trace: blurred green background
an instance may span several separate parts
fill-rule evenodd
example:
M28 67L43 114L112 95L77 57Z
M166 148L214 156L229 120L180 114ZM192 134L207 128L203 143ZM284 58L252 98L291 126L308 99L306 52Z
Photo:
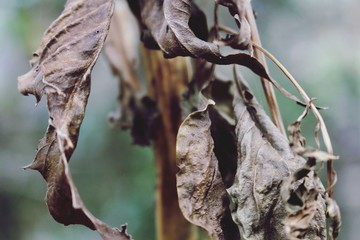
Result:
M276 56L298 80L310 96L319 98L318 105L330 107L323 114L331 136L336 154L342 157L335 164L339 180L335 190L336 199L341 207L343 218L343 225L340 239L357 239L360 222L360 171L360 29L358 25L360 21L360 1L345 0L335 3L323 0L314 1L306 0L287 1L279 0L274 1L254 0L253 5L258 14L258 25L264 47ZM32 53L38 46L43 33L49 24L61 13L65 0L48 1L42 0L1 0L0 5L0 164L0 239L15 240L100 239L97 233L88 230L81 226L63 226L55 222L48 213L44 200L46 185L39 173L32 171L25 171L20 168L31 162L35 156L37 143L44 133L47 125L47 112L44 100L35 108L35 97L22 97L17 90L17 76L24 74L30 69L28 62ZM92 89L84 122L82 126L78 146L70 164L75 182L86 205L95 215L113 227L128 222L129 230L135 239L155 239L154 226L154 196L155 182L154 161L151 149L133 146L128 132L113 131L109 128L106 116L116 106L117 83L102 55L93 70ZM302 109L278 94L285 124L289 124L297 118ZM272 75L292 92L295 93L277 68L270 64ZM314 123L312 116L304 125L304 131L311 145ZM212 0L199 0L200 4L211 15ZM261 87L257 84L252 84L255 92L261 100ZM256 77L252 77L250 82L257 82Z

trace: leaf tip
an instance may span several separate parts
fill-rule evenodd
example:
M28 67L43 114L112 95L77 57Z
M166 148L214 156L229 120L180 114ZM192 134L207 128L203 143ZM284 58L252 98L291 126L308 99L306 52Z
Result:
M32 94L35 96L36 100L36 105L38 104L41 99L42 93L44 86L42 79L43 81L43 74L39 66L35 66L27 73L18 77L17 79L18 81L17 86L20 93L26 96L30 95L28 94Z
M20 167L24 170L29 170L27 169L35 170L34 165L33 167L33 163L31 163L29 164L22 167Z

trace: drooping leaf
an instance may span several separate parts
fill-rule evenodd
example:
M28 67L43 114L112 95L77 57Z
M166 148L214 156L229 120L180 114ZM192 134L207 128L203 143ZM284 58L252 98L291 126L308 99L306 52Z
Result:
M308 239L308 236L316 235L318 230L324 231L324 226L318 224L319 221L323 221L324 216L318 214L318 207L325 209L324 201L322 199L320 206L318 198L324 199L324 190L322 186L312 170L316 163L315 158L310 158L304 165L293 172L290 177L284 180L281 189L281 196L285 205L288 215L284 221L285 230L289 239Z
M233 90L233 82L228 80L222 79L215 74L214 79L208 83L208 87L207 85L202 91L202 94L208 98L212 99L216 102L215 109L216 107L218 113L232 125L234 126L235 124L235 118L233 109L232 104L234 95Z
M306 147L306 141L305 137L301 134L301 123L306 116L307 116L309 108L309 106L306 106L305 110L303 112L294 123L293 123L288 127L289 135L290 146L293 152L305 158L312 158L320 162L325 162L330 160L334 160L338 159L338 157L323 151L317 148L310 148ZM318 142L317 133L318 129L315 132L315 141ZM318 147L320 146L319 142L318 144L317 142Z
M212 123L210 128L212 137L214 142L214 152L219 161L219 170L223 179L225 186L228 187L232 185L236 170L236 165L237 153L235 141L235 136L234 117L232 105L233 97L232 86L232 82L230 81L223 80L216 76L214 72L215 65L205 61L204 59L195 59L195 71L192 79L188 86L187 91L183 94L182 109L182 113L188 115L192 112L198 110L199 101L201 101L201 96L214 100L216 104L208 110L210 119Z
M281 194L283 199L286 203L286 207L289 215L284 222L285 224L288 236L292 239L303 239L304 235L308 232L312 219L315 215L316 204L316 200L319 188L308 184L309 180L309 176L316 174L314 170L317 162L321 163L332 160L338 159L339 158L319 149L306 147L306 142L301 133L301 123L307 115L309 109L308 105L298 119L288 127L290 146L294 153L308 159L305 165L301 167L294 172L292 174L283 185ZM329 233L330 239L336 239L341 225L341 219L340 212L335 201L326 195L326 209L327 215L330 219L330 228ZM300 181L302 184L298 186ZM318 142L318 147L320 146Z
M241 236L245 239L287 239L287 234L284 225L284 221L288 214L285 208L285 204L280 196L281 186L285 183L282 181L288 177L305 163L304 159L297 156L292 152L286 139L274 125L264 111L257 103L253 95L245 88L240 88L239 90L242 97L236 96L234 102L234 107L236 119L236 130L238 153L238 168L234 183L228 191L235 206L232 210L232 214L234 221L239 225ZM324 200L320 194L316 193L316 210L314 218L312 218L304 239L325 239L325 231ZM309 182L318 189L322 189L320 183L314 178L309 178Z
M213 78L214 64L208 62L204 59L195 59L194 64L194 72L190 81L187 86L187 87L182 95L181 108L182 115L182 119L184 119L191 113L198 110L199 100L199 92L206 87Z
M209 114L211 121L211 128L210 126L211 133L214 143L214 153L218 160L219 170L221 174L223 182L226 188L230 187L233 184L237 168L237 152L235 130L235 126L231 124L221 115L217 109L209 108Z
M136 72L138 49L138 45L139 43L137 31L132 31L137 28L136 20L129 10L126 2L122 1L117 1L115 5L115 10L113 15L109 33L104 46L104 51L112 69L114 75L117 76L119 83L119 92L117 109L109 114L109 120L112 127L124 129L131 128L133 121L133 113L130 104L135 101L144 93L141 90L141 84Z
M192 0L138 0L138 5L134 2L130 3L134 9L140 8L141 16L140 21L144 27L143 36L148 36L149 42L155 41L164 53L165 57L188 56L203 58L210 62L221 65L236 64L242 65L247 67L260 76L270 79L263 66L254 58L248 54L242 53L234 54L226 56L222 56L217 45L203 40L196 36L201 36L201 32L205 32L206 26L201 27L199 26L195 29L190 29L189 22L191 18L192 9L196 8ZM151 45L144 41L145 46Z
M103 239L112 239L123 240L132 238L126 232L126 225L121 230L109 227L92 215L85 207L80 197L72 179L68 162L76 147L79 131L84 115L90 88L90 77L91 71L99 55L108 32L113 9L113 1L103 0L98 1L68 0L63 12L51 25L45 33L39 48L35 52L31 61L33 67L31 71L19 78L18 86L21 93L35 95L38 102L42 95L46 94L49 113L49 125L44 137L39 143L36 158L27 168L38 170L47 182L46 203L51 214L55 220L65 225L74 224L82 224L93 230L97 230Z
M159 110L157 106L156 102L149 97L145 96L141 98L134 98L134 100L130 102L130 108L132 112L133 117L132 122L131 134L133 139L133 143L142 146L146 146L150 145L150 142L153 138L155 134L157 121L158 121L160 117Z
M326 212L327 216L330 220L329 233L330 240L334 240L337 239L338 235L339 235L340 229L342 223L341 220L341 216L339 207L335 200L327 196L326 199L326 204L327 208Z
M301 209L292 214L289 215L284 222L285 224L285 230L287 234L289 239L293 240L308 239L321 239L325 237L323 235L322 238L310 238L306 236L312 235L316 235L316 228L310 227L311 221L312 223L317 212L317 203L318 193L315 189L311 189L311 191L307 191L308 189L304 185L300 185L302 186L298 188L304 188L304 190L307 194L303 195L306 199L306 200L301 207ZM321 228L318 229L324 231L324 226L316 226Z
M233 49L248 50L252 51L251 46L251 29L246 17L246 8L249 1L243 0L220 0L215 3L225 6L229 9L230 14L233 16L236 23L239 28L237 34L229 34L224 38L216 41L220 45L224 45L231 46Z
M105 53L109 61L114 74L118 77L119 85L118 108L109 114L109 121L113 128L131 129L131 134L133 138L133 143L143 146L149 145L152 134L152 126L159 115L159 112L155 102L150 97L146 96L142 88L142 84L136 73L137 62L138 42L137 35L133 30L137 28L136 19L131 15L128 5L124 2L118 2L112 21L108 38L105 44Z
M212 139L210 127L211 123L208 111L214 103L210 100L205 104L202 109L191 114L186 118L180 127L177 138L177 158L179 170L177 174L177 185L180 207L184 215L190 222L203 228L208 232L212 239L240 239L237 228L232 221L228 206L229 200L219 171L218 162L214 152L214 143Z

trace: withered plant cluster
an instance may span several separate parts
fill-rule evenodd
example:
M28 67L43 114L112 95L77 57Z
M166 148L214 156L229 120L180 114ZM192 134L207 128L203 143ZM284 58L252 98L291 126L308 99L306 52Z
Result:
M17 80L21 94L34 94L38 103L45 94L49 113L48 127L44 137L40 141L35 159L27 168L39 171L47 183L46 203L53 218L64 225L81 224L99 232L103 239L132 239L124 225L119 229L110 227L92 215L81 200L70 173L69 161L76 147L80 128L90 92L91 71L103 47L114 74L118 76L119 84L118 110L110 116L111 124L124 129L130 129L136 144L153 146L158 179L156 211L156 219L158 239L174 240L179 239L197 239L193 225L199 226L207 232L211 239L328 239L336 239L341 224L339 208L333 198L333 188L336 181L336 175L331 162L338 158L333 155L331 142L319 110L298 83L274 56L261 47L253 10L249 0L217 0L208 2L214 6L214 25L208 28L207 16L193 0L128 0L128 5L120 1L114 11L115 0L68 0L62 13L45 32L39 48L34 52L31 62L32 69ZM289 126L287 136L274 94L273 85L294 104L300 104L305 110L296 121ZM244 66L260 77L271 114L271 119L257 101L236 65ZM284 89L268 74L264 55L278 66L299 92L301 100ZM309 111L318 119L315 128L316 148L307 148L299 126ZM139 77L136 61L137 56L132 49L137 47L131 37L134 30L141 32L141 55L146 77ZM218 8L226 8L236 24L236 29L221 25L218 19ZM217 65L233 65L233 73L225 79L216 73ZM328 186L324 187L317 175L327 164ZM130 27L129 8L138 21ZM225 48L233 53L227 55L222 53ZM320 142L324 142L325 150L320 150ZM325 225L328 217L329 226Z

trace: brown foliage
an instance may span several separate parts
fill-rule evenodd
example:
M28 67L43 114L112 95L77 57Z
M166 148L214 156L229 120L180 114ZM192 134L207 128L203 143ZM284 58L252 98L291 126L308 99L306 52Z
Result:
M183 217L193 224L205 229L212 239L326 239L326 215L330 218L329 235L334 240L338 235L341 223L340 211L332 195L335 174L330 163L335 159L325 125L316 107L295 80L274 57L260 46L251 6L247 0L215 0L215 14L219 4L226 7L239 29L233 30L219 25L215 16L215 25L209 33L205 15L192 0L138 0L128 2L138 22L144 47L161 50L163 56L158 52L142 49L147 79L146 85L137 76L135 65L136 51L132 41L125 38L130 17L120 12L115 13L110 34L105 51L114 74L119 77L118 111L109 118L113 124L124 129L131 128L134 143L142 145L154 145L158 175L157 204L157 219L159 239L191 239L190 226ZM73 182L68 163L75 149L90 90L90 75L109 31L114 2L110 0L68 0L63 12L51 25L45 33L40 46L31 59L32 69L18 79L18 89L24 95L33 94L38 102L46 94L49 113L49 125L44 138L40 140L37 154L33 163L26 167L40 172L48 184L46 200L50 213L56 221L66 225L81 224L99 232L103 239L132 239L126 232L126 225L121 229L111 228L93 216L85 207ZM234 79L225 81L215 74L216 65L242 65L251 70L265 81L274 85L286 96L305 107L305 111L289 128L289 141L279 129L282 125L272 91L268 86L264 87L277 127L270 119L234 68ZM318 144L317 132L321 129L327 151L306 147L304 138L301 134L300 124L310 109L318 120L315 136ZM270 57L289 78L303 97L303 104L269 76L260 51ZM329 187L325 190L318 176L317 164L328 163ZM221 54L220 46L231 47L235 53L228 55ZM187 56L195 59L191 66L190 59L177 58ZM220 38L220 31L229 34L224 38ZM187 80L193 70L192 80Z
M79 1L68 1L62 14L54 21L45 34L39 48L35 52L31 61L33 68L26 74L20 77L18 86L21 93L35 95L38 102L43 94L46 94L49 112L49 125L44 138L40 140L36 157L33 163L26 167L39 171L47 182L46 202L50 212L55 220L65 225L74 224L82 224L93 230L97 230L104 239L132 239L125 231L126 227L121 230L110 228L91 214L84 205L73 182L68 163L77 143L80 128L84 115L88 97L90 92L90 75L107 35L113 8L113 1L98 1L94 2L77 0Z

